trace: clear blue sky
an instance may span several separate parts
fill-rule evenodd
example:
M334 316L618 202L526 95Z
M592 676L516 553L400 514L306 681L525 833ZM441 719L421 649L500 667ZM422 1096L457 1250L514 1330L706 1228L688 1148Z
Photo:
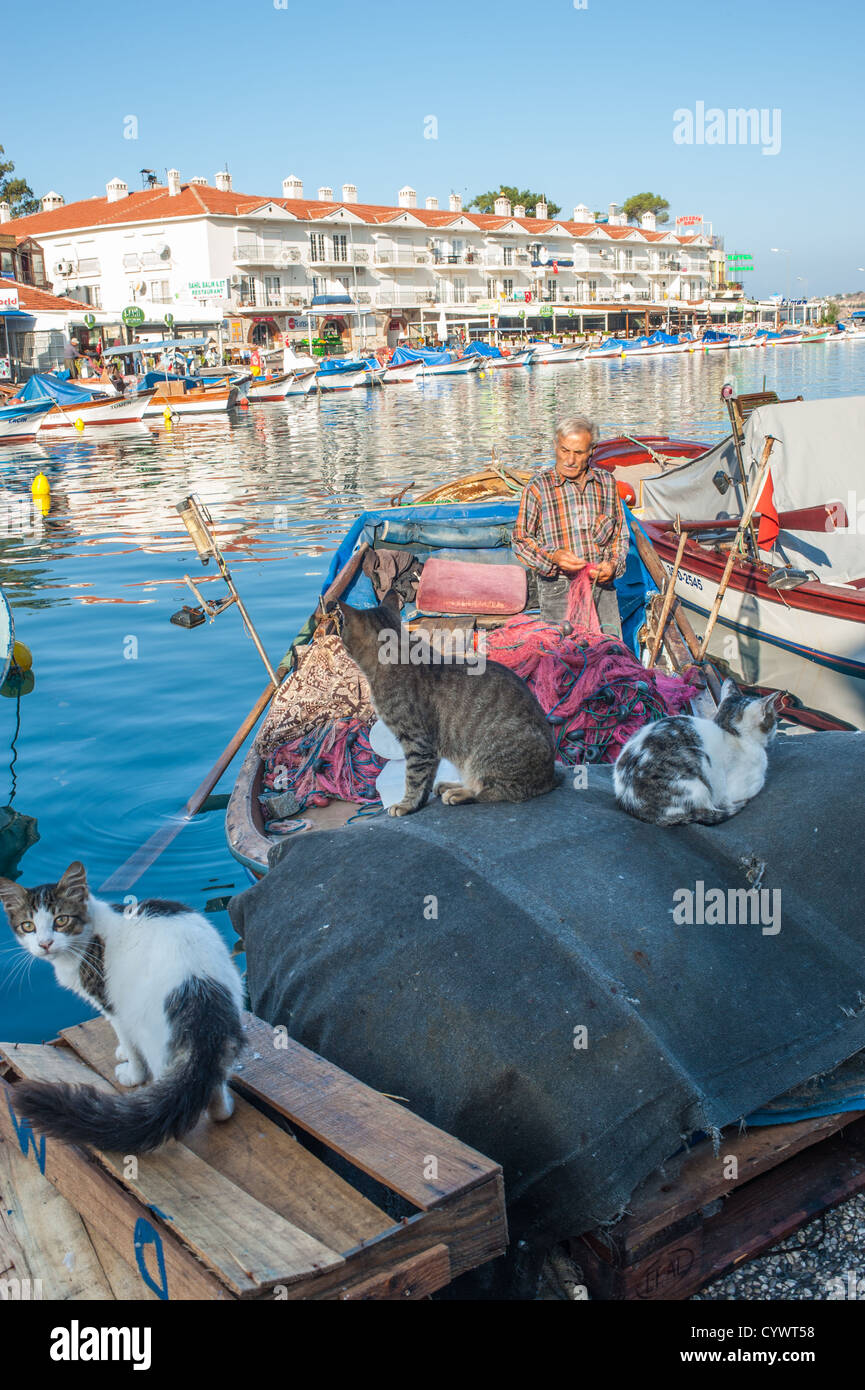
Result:
M582 10L571 0L445 0L422 5L409 0L275 0L192 0L128 6L91 0L83 6L49 0L18 21L39 43L7 42L0 142L39 195L54 187L69 200L104 193L105 182L118 175L137 188L141 166L212 176L227 163L237 190L280 194L282 178L296 172L311 195L321 185L357 184L361 201L392 203L405 182L443 202L452 189L468 197L504 182L545 191L568 215L578 201L597 209L646 189L665 195L675 213L703 213L726 238L727 249L751 252L755 267L747 288L759 293L799 292L826 293L865 287L865 182L862 175L864 6L857 0L589 0ZM696 110L698 101L709 107L781 110L781 153L764 156L759 145L674 144L674 110ZM123 139L124 117L138 118L138 140ZM437 117L438 139L424 139L424 119Z

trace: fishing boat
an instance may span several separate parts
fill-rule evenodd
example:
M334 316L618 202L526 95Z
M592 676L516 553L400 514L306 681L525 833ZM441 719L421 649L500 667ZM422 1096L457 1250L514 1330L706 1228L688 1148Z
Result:
M480 341L476 341L466 348L463 358L475 356L480 359L484 367L492 369L520 368L532 365L534 358L534 349L530 347L518 352L506 355L496 346Z
M34 374L19 393L19 399L26 401L50 402L52 407L41 416L40 433L79 431L83 428L140 424L154 394L153 388L138 394L118 395L96 395L92 390L86 391L51 374Z
M4 397L4 402L0 407L0 444L9 443L16 443L33 440L39 431L45 415L54 408L50 400L41 401L37 400L26 402L13 398L9 404Z
M237 403L239 389L232 383L219 380L211 384L202 385L195 377L176 376L160 372L151 372L141 379L137 395L147 394L147 400L144 410L144 417L162 417L168 409L172 415L191 416L225 413Z
M323 393L348 391L354 388L367 384L370 369L364 359L333 359L324 359L315 375L315 383L319 391Z
M780 402L772 392L729 399L735 432L703 456L640 482L639 516L670 574L673 569L679 542L677 527L688 534L676 572L676 591L691 614L694 627L701 637L721 596L707 651L748 684L787 688L810 707L831 714L857 728L865 728L865 521L857 504L858 462L865 454L865 397ZM769 477L754 508L760 522L747 532L725 583L732 539L745 509L747 489L753 484L769 440Z
M14 621L11 609L4 591L0 587L0 687L5 680L12 660L14 648Z
M441 351L400 347L394 351L391 364L398 365L409 362L420 362L422 376L440 376L461 375L480 370L483 358L475 354L454 358L451 353L445 350Z
M560 344L548 343L531 344L532 358L533 365L562 365L582 361L588 350L583 346L566 347Z
M393 362L389 363L385 366L381 379L383 385L416 383L423 367L422 361Z
M315 387L316 367L308 368L282 374L269 378L260 378L251 382L247 388L246 395L250 403L272 402L285 400L290 397L308 395Z

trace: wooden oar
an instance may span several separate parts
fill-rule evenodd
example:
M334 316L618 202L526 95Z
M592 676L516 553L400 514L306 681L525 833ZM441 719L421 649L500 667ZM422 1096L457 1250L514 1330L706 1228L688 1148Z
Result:
M161 827L101 884L99 892L128 892L138 880L197 813L268 705L276 688L269 683L203 781L184 806L179 814Z
M688 539L688 531L683 529L681 533L672 572L668 580L666 591L664 595L662 607L653 641L648 664L650 669L654 666L663 639L675 593L678 571L681 562L684 549Z
M770 458L775 439L767 435L759 469L734 538L731 543L725 568L711 609L701 645L699 659L702 660L705 656L711 634L715 625L736 559L740 543L750 522L769 470Z
M845 530L849 525L849 518L844 504L839 501L790 511L778 513L778 525L781 530L799 530L811 532L831 532L838 529ZM691 533L695 533L739 529L740 517L718 518L713 521L698 521L681 523Z

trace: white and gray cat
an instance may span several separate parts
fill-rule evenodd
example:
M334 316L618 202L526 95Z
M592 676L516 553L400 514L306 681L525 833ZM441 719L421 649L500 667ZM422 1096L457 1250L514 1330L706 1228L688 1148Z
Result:
M723 682L721 701L713 720L691 716L671 716L643 726L626 742L612 771L615 795L622 808L636 818L663 826L691 823L716 824L736 814L761 790L765 782L768 760L766 748L776 732L776 693L759 699L741 696L732 680Z
M142 900L132 909L113 906L90 895L84 866L73 861L57 883L30 889L0 877L0 899L22 949L53 965L58 982L85 998L111 1022L118 1040L116 1076L124 1086L153 1083L132 1095L110 1095L91 1087L21 1081L12 1089L15 1107L41 1132L61 1139L125 1153L145 1152L190 1130L205 1111L214 1120L228 1119L234 1108L227 1080L243 1041L240 1013L243 995L242 983L221 936L207 919L182 904L159 900Z

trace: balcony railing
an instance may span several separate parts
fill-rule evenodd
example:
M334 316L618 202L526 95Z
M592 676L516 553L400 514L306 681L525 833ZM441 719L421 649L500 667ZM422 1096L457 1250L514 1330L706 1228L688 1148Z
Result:
M458 252L446 252L433 249L432 254L433 265L438 268L468 265L482 266L483 262L482 252L475 250L469 250Z
M307 254L307 260L310 265L348 265L369 264L370 252L368 248L348 246L344 249L337 248L309 250Z
M431 253L421 248L414 250L376 248L373 255L373 259L376 266L391 267L427 266L431 263Z
M311 296L309 291L289 289L273 290L257 289L259 290L232 291L236 298L237 307L242 309L256 307L295 310L299 312L310 303Z
M277 243L263 246L256 243L235 244L234 251L234 259L237 264L259 264L275 266L292 263L300 263L302 256L300 248L284 243Z

